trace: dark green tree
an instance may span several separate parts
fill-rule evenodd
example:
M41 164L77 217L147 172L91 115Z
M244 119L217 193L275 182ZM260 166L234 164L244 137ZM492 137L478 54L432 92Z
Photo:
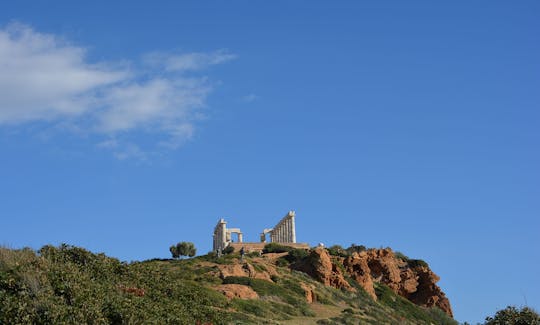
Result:
M514 306L509 306L504 309L497 311L493 317L486 317L485 325L540 325L540 315L534 310L532 308L526 307L519 309Z
M175 245L171 246L169 250L171 251L172 257L176 259L181 257L184 256L192 257L196 255L196 250L195 245L191 242L180 242Z

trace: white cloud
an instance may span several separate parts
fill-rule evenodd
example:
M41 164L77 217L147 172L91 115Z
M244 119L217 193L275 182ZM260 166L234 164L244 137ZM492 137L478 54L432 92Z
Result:
M200 70L210 66L223 63L235 59L236 55L226 52L228 51L221 50L210 53L192 53L173 55L175 54L152 53L145 56L146 63L156 66L156 65L161 66L168 71L175 71L179 72Z
M126 71L107 70L95 65L84 63L84 49L66 44L50 35L36 33L28 27L21 25L10 25L4 30L0 30L0 123L16 123L39 119L53 119L63 116L71 116L83 113L88 109L93 97L91 91L103 86L112 84L126 78Z
M0 30L0 125L18 125L35 121L46 121L60 125L72 125L72 129L83 130L87 133L114 139L115 145L99 146L116 151L124 145L129 154L120 154L119 159L130 156L141 156L142 149L130 139L130 135L144 133L161 138L154 145L161 147L175 148L193 135L200 108L204 107L206 98L212 88L204 76L186 76L187 71L193 72L234 59L234 55L222 50L211 53L197 53L177 54L155 53L145 56L144 61L151 68L130 69L107 62L90 63L86 58L86 50L82 47L70 44L54 35L39 33L25 25L12 24Z

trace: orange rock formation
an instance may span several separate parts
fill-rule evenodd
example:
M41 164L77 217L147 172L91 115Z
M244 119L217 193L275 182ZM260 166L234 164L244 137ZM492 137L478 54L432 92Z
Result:
M418 305L426 307L438 307L452 317L452 311L449 300L436 284L440 278L426 266L407 262L397 257L391 249L372 249L358 253L346 258L338 257L331 257L325 248L318 248L311 251L310 256L302 262L291 266L295 269L306 273L326 285L349 290L354 290L345 279L343 273L338 265L342 264L345 273L357 282L373 299L377 299L374 287L374 282L383 283L396 293Z

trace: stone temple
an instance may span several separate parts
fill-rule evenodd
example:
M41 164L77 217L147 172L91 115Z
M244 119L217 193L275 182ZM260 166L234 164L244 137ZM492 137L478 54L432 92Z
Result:
M230 246L234 248L235 251L239 250L243 247L247 252L256 251L261 251L268 242L277 243L287 246L298 248L309 248L308 244L296 242L295 215L295 211L289 211L273 228L265 229L260 233L260 242L243 242L243 234L240 228L228 228L227 223L223 218L219 220L214 230L213 239L213 252L220 252L224 249ZM237 234L237 241L233 243L233 234Z

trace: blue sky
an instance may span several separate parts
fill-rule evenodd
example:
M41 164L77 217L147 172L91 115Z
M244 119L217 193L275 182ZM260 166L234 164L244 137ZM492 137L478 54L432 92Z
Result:
M1 3L0 8L0 243L14 247L69 243L130 261L168 256L168 245L182 240L193 241L201 254L210 250L212 229L221 216L244 231L245 240L257 241L260 230L274 225L288 210L296 210L299 242L390 247L412 257L425 259L441 278L440 285L449 297L457 320L475 322L510 304L540 308L540 219L540 111L540 4L535 1L461 1L444 4L426 1L359 2L303 1L161 2L95 1L82 5L70 1Z

